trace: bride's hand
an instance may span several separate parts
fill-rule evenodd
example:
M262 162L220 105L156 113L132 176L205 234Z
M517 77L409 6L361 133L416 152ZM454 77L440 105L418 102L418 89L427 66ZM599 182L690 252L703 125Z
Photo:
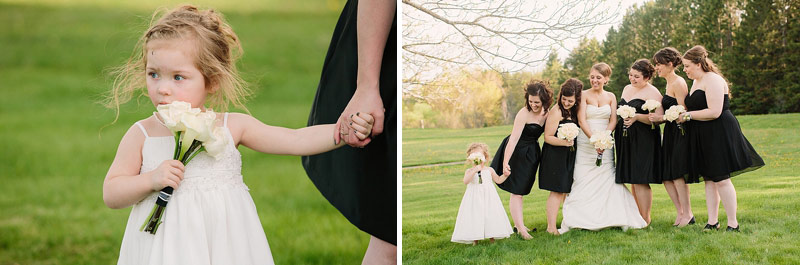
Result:
M596 150L598 154L603 154L604 150L605 149L601 149L600 148L596 149Z

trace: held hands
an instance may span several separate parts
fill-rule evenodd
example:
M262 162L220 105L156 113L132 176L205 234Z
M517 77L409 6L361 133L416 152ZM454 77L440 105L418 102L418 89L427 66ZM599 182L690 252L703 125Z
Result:
M503 176L510 176L511 172L511 168L508 163L504 163L503 168Z
M337 135L342 139L346 139L350 137L355 136L357 140L362 141L366 140L373 129L374 118L369 114L358 112L354 113L356 114L352 114L348 117L349 123L344 126L340 126L337 122L338 131ZM365 142L369 143L369 139Z
M185 167L180 161L176 160L165 160L154 170L149 172L150 175L151 187L153 191L158 191L168 186L177 189L180 183L184 177Z
M347 106L340 116L337 122L334 138L334 142L337 144L342 140L352 147L364 147L371 141L371 137L379 135L383 132L384 115L385 109L381 98L378 89L357 89ZM364 128L354 128L355 124ZM364 122L359 121L357 118L361 118ZM365 126L369 123L369 127ZM359 130L361 129L369 129L367 130Z

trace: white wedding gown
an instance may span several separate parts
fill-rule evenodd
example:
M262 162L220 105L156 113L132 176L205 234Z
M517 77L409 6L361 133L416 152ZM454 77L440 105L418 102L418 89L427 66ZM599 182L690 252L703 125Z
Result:
M615 183L615 177L614 154L613 149L607 150L603 153L602 165L598 167L595 163L597 156L596 150L582 130L577 139L577 150L571 192L566 198L562 210L563 218L559 232L563 234L572 229L598 230L609 227L636 228L647 227L646 223L639 213L634 198L630 192L624 185ZM588 124L592 130L606 130L611 112L610 105L599 107L587 105L586 112Z

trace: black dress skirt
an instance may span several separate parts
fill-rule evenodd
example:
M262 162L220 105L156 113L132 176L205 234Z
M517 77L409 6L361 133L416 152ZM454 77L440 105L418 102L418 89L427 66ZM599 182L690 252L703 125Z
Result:
M540 156L541 152L538 140L544 130L541 125L534 123L530 123L525 125L512 155L509 160L509 165L511 168L511 174L506 181L497 185L502 189L513 194L520 195L525 195L529 194L533 186L537 169L540 161ZM502 175L503 171L503 164L505 149L510 137L509 134L503 141L499 147L492 161L491 165L498 175Z
M396 94L397 90L396 59L396 35L397 29L395 13L382 58L379 84L381 97L385 110L384 130L382 134L375 136L365 148L355 148L347 146L321 154L302 157L302 163L309 177L324 197L354 225L367 233L380 239L396 245L396 225L397 159ZM355 92L358 65L357 40L357 1L348 1L336 25L324 63L320 81L312 107L307 126L335 123Z
M663 161L662 170L662 181L669 181L686 177L689 169L688 137L687 138L685 125L681 125L683 128L683 132L675 122L666 122L664 125L662 152ZM662 98L662 105L665 110L673 106L678 105L677 99L667 95Z
M570 193L573 181L573 174L575 162L577 142L574 142L573 150L566 146L554 146L543 142L541 161L539 171L539 189L563 193ZM575 123L570 120L562 120L558 124Z
M690 169L687 183L698 183L701 177L707 181L718 182L743 173L757 169L765 165L764 161L757 153L747 139L743 135L738 121L729 109L730 104L729 95L725 94L723 103L722 112L717 119L706 121L692 120L688 122L687 131L689 146ZM689 111L708 109L705 92L701 90L696 90L686 98L686 106Z
M619 117L614 136L616 152L616 175L615 182L620 184L624 183L637 184L656 184L661 183L661 145L660 128L658 125L652 130L651 125L640 122L634 122L627 130L627 136L624 136L624 121ZM633 99L628 103L622 98L618 104L620 106L627 105L635 108L637 114L647 114L648 112L642 109L645 101L641 99Z

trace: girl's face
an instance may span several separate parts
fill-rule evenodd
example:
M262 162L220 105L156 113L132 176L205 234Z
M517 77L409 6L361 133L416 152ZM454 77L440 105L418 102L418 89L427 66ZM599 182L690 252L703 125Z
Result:
M530 95L528 97L528 104L530 105L532 113L533 112L540 112L542 109L542 102L538 96Z
M684 65L683 70L687 75L688 78L695 80L695 79L699 78L700 75L702 71L701 67L697 64L693 63L692 61L684 59L682 59L683 65Z
M205 79L201 72L194 64L195 52L194 43L187 40L150 40L146 46L146 83L149 97L155 106L166 104L176 101L182 101L189 102L193 108L203 108L208 92Z
M601 88L601 90L606 83L607 83L609 78L604 76L594 69L590 70L589 80L592 87L593 88Z
M665 77L675 70L673 69L676 69L672 66L672 62L668 62L667 64L662 64L656 63L654 67L656 71L660 77Z
M644 78L642 73L639 71L632 68L629 71L629 75L628 75L630 82L634 87L641 88L646 86L647 84L647 79Z
M575 104L575 96L561 96L561 102L562 106L566 109L571 109Z

